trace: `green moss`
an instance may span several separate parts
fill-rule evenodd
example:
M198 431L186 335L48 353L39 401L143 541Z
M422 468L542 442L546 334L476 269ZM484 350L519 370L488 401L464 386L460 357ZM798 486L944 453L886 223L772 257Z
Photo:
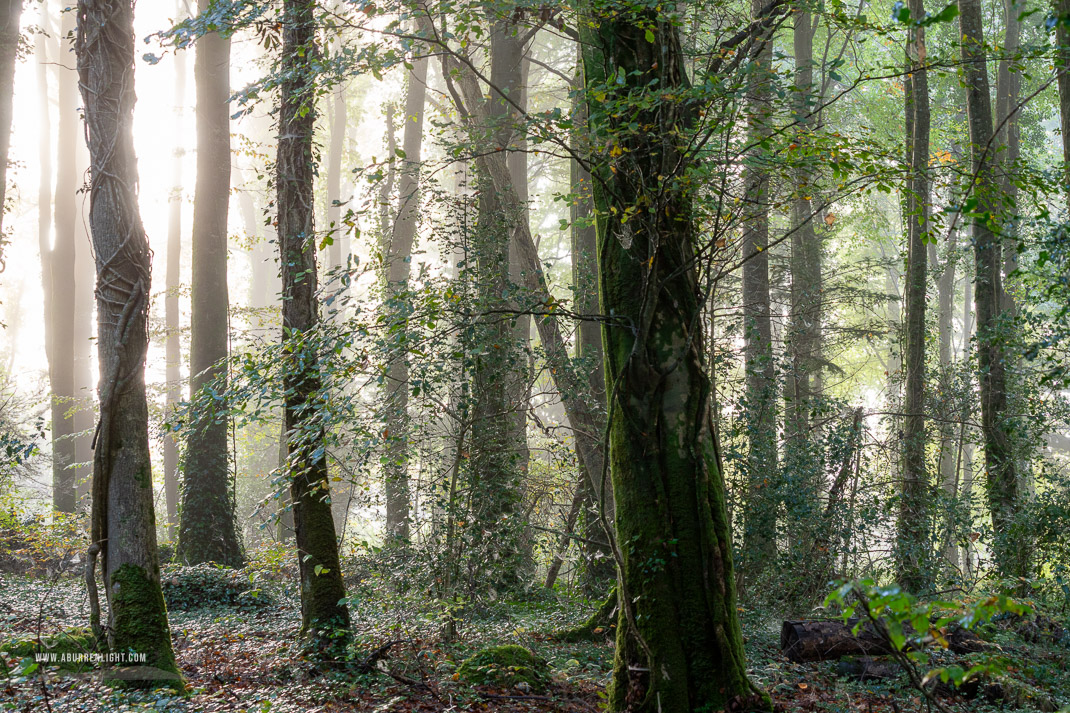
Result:
M545 690L550 681L548 663L526 648L515 644L484 648L464 661L457 670L459 677L466 682L477 685L491 685L509 688L525 683L535 692Z
M136 482L143 488L151 488L151 466L146 463L137 473Z
M124 680L134 686L170 686L177 691L183 690L183 683L178 671L172 648L165 604L160 584L146 573L144 569L127 562L113 573L110 582L112 617L111 646L113 653L130 653L145 657L135 677L121 671L115 676L114 680Z
M39 638L26 638L14 640L0 644L0 651L11 657L22 659L40 654L51 654L55 665L64 670L79 672L91 669L93 665L92 661L78 660L74 658L86 654L98 653L98 644L96 639L88 629L76 628L63 631L57 634Z

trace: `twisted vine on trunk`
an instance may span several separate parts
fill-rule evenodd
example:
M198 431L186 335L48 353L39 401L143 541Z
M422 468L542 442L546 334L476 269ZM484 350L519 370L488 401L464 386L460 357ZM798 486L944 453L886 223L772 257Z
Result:
M177 681L177 673L160 583L148 438L148 416L144 377L147 347L151 252L138 210L136 157L133 149L134 63L133 8L131 0L81 0L78 4L76 51L91 166L90 222L96 259L100 417L94 439L91 542L101 547L101 561L108 606L108 646L115 651L133 650L146 655L151 679Z

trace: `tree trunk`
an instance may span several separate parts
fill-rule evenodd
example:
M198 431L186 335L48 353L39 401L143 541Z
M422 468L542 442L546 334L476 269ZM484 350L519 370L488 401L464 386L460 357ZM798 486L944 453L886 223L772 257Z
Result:
M806 527L817 523L818 499L823 486L815 440L810 432L815 380L818 375L822 312L821 242L813 220L813 194L817 190L815 169L802 157L794 171L795 184L791 210L790 302L791 308L786 344L789 360L789 372L785 392L786 406L785 427L788 444L782 471L792 476L785 504L791 523L792 543L808 549L810 539ZM794 73L796 138L800 151L810 143L815 122L811 114L816 106L813 76L814 16L802 5L795 11L793 40L795 63ZM805 582L804 587L824 586L823 582Z
M1018 215L1016 207L1018 189L1013 179L1020 153L1020 113L1018 109L1021 83L1020 70L1014 67L1020 46L1021 26L1019 16L1025 7L1015 0L1003 0L1005 32L1003 47L1004 56L999 62L997 71L995 117L996 136L994 145L1000 165L999 175L1002 198L1001 203L1002 216L1000 221L1003 235L1003 260L1004 288L1001 300L1001 309L1012 316L1016 310L1014 296L1007 288L1006 280L1017 268L1017 229Z
M0 267L3 263L3 219L6 208L6 183L13 109L14 82L23 0L3 0L0 10L0 64Z
M77 18L73 10L61 13L61 57L57 66L59 115L57 149L57 172L54 204L55 242L72 244L75 250L73 287L74 325L72 339L75 398L74 429L75 433L76 495L80 510L87 510L90 495L93 454L92 444L96 414L94 394L97 384L94 378L92 361L96 271L88 225L88 192L84 191L89 161L88 151L83 138L83 126L79 111L80 101L74 43Z
M584 164L574 158L570 162L570 180L573 199L570 207L572 274L575 311L580 315L575 342L575 355L579 370L588 374L587 383L590 402L598 421L597 438L601 438L604 422L606 390L601 326L597 318L599 312L597 274L597 234L593 211L592 178ZM602 472L586 475L577 437L577 460L579 464L580 491L583 495L582 525L584 557L583 585L589 596L603 594L609 581L615 578L616 567L609 546L597 543L609 543L600 512ZM573 147L581 156L588 156L590 148L586 135L587 117L586 99L583 93L582 57L577 56L578 76L572 105ZM611 488L611 483L606 482L606 489Z
M966 87L972 170L975 177L973 192L978 201L973 226L975 269L974 299L975 303L982 423L988 503L995 535L993 545L996 566L1002 575L1008 577L1027 577L1030 571L1029 556L1017 532L1016 517L1019 499L1018 474L1007 426L1007 406L1004 337L1001 333L1002 279L1001 243L989 221L999 214L1001 203L999 181L995 170L996 158L992 153L993 129L980 0L961 0L960 5L961 53Z
M747 94L748 145L754 146L745 160L743 178L745 207L742 214L742 252L747 261L743 264L742 291L745 348L744 367L746 378L744 405L748 443L746 464L747 490L744 505L744 570L752 580L777 563L777 514L779 507L778 479L776 377L773 351L768 249L770 189L765 153L758 145L771 131L772 42L767 41L755 58ZM752 17L757 17L765 5L764 0L751 0Z
M603 456L601 445L603 429L599 410L569 356L566 342L553 309L556 302L550 294L543 268L527 221L514 221L512 225L512 240L523 262L522 287L526 290L532 303L546 310L536 315L536 326L557 391L561 397L568 420L573 429L577 453L593 489L599 493L602 507L611 522L615 509L612 490L607 480L606 489L602 488ZM486 105L475 77L443 54L443 67L454 102L466 123L478 127L486 124ZM502 151L477 156L477 164L492 183L504 206L516 206L519 202ZM455 86L450 78L455 76L459 79Z
M284 380L287 463L291 471L294 524L299 563L302 618L301 633L310 651L325 657L338 656L350 641L349 618L330 503L324 429L318 414L323 396L314 336L318 326L316 247L313 220L313 184L315 172L313 145L315 114L314 67L316 57L314 0L285 0L283 7L282 83L276 170L278 229L283 291L283 341L288 359Z
M407 293L411 267L411 255L420 213L420 174L428 59L422 52L412 63L404 105L402 146L404 167L399 176L399 204L396 216L392 222L388 255L387 303L402 314L408 311L397 301ZM388 447L385 477L387 535L401 542L408 542L410 535L409 511L410 497L408 478L409 421L408 417L409 367L406 339L402 339L398 350L391 358L386 388ZM416 32L426 31L425 22L418 22Z
M182 51L175 54L175 85L174 90L175 136L172 170L172 192L169 198L169 211L165 283L165 322L166 398L165 413L171 416L182 399L181 368L181 330L179 308L181 245L181 226L183 179L182 170L184 151L182 121L185 105L186 75L186 53ZM168 536L172 542L177 541L179 490L179 461L175 433L164 434L164 478ZM178 1L178 16L182 15L183 1Z
M39 234L45 313L46 354L48 363L51 396L53 508L59 512L74 513L76 505L76 454L74 412L75 398L74 349L74 292L71 288L75 281L75 249L73 233L57 231L54 245L52 239L52 180L51 131L48 86L47 33L51 32L47 3L41 5L41 34L34 40L39 86L41 143L39 148L40 180L38 195ZM74 201L75 186L57 184L57 193L66 192L62 199ZM73 136L60 136L60 151L73 151Z
M97 292L100 419L95 439L91 543L101 547L101 560L108 605L108 644L111 651L131 650L147 655L148 678L182 686L175 662L159 575L148 431L148 414L144 377L148 337L151 253L137 207L137 165L133 147L134 69L133 7L129 0L80 0L78 4L77 61L91 165L90 220L97 267Z
M882 635L872 623L865 622L856 635L852 632L855 626L863 622L860 618L846 620L821 620L783 621L780 640L782 653L790 660L797 663L833 660L845 656L856 656L889 655L893 653L893 649L886 637ZM977 635L968 629L959 628L953 630L947 638L951 651L958 654L975 653L984 649L985 644ZM910 635L916 635L908 623L903 629Z
M475 548L482 563L476 568L486 572L492 560L499 574L496 583L507 587L517 583L520 565L520 541L523 525L520 518L521 478L515 437L516 383L520 376L520 362L527 359L518 349L508 310L516 308L516 300L509 298L511 236L526 219L525 210L506 155L516 140L516 112L496 90L516 101L521 90L523 49L516 36L517 29L510 16L500 17L492 9L490 40L490 81L493 88L485 104L486 123L476 128L477 136L490 134L489 142L505 155L506 170L513 193L505 196L486 171L480 170L477 176L479 188L477 224L472 242L475 252L477 309L480 314L474 330L475 359L472 374L472 457L469 472L474 511L472 517L486 525L474 535Z
M948 409L942 409L943 422L939 426L940 441L939 454L939 486L951 517L947 518L943 539L942 554L945 565L951 568L953 577L961 564L956 538L954 511L959 498L958 462L961 455L954 422L960 414ZM950 232L947 243L947 252L937 284L938 296L938 340L941 390L945 394L952 394L952 353L954 290L957 262L957 229ZM929 241L928 248L930 263L935 266L939 262L935 242Z
M906 152L910 173L905 202L905 220L907 227L907 263L905 313L905 389L902 446L902 465L896 545L898 580L907 590L916 592L929 588L931 583L930 521L931 499L925 453L927 439L925 431L925 320L927 273L926 245L929 228L929 188L928 175L930 115L924 28L911 26L907 41L907 72L905 82ZM923 0L910 0L911 17L924 17Z
M227 283L227 243L231 168L229 106L230 40L213 31L198 39L195 46L195 71L197 91L197 174L195 190L192 238L190 389L192 400L204 399L201 407L193 410L187 433L179 540L176 556L187 563L215 562L238 568L244 561L236 520L234 487L229 465L227 406L213 396L209 404L206 395L225 392L227 377L229 302ZM198 12L207 12L211 0L198 0Z
M748 681L737 609L725 491L711 419L710 384L707 377L693 215L684 150L694 116L689 105L667 100L661 92L685 93L688 85L677 29L669 17L646 8L633 15L606 14L584 19L584 62L588 86L606 93L606 102L635 101L637 108L611 113L588 92L592 145L606 146L595 161L594 195L598 224L601 312L614 318L603 325L610 418L610 469L616 501L616 540L620 545L621 610L609 707L611 711L677 711L772 707ZM633 121L643 128L636 132L627 127Z
M526 478L530 465L530 451L527 439L527 422L531 399L531 380L533 368L531 353L531 317L527 304L518 304L519 309L512 323L512 341L515 351L516 363L511 375L509 400L511 404L507 441L509 449L513 456L514 467L522 479ZM512 183L520 202L516 220L528 223L530 231L527 140L525 131L520 128L513 128L512 149L506 157ZM519 58L518 83L510 97L518 106L508 112L516 121L520 112L527 112L528 78L530 74L530 64L524 48L512 34L506 39L513 48L509 54ZM509 282L511 286L520 285L525 267L518 246L509 239ZM533 564L530 548L533 543L529 530L523 538L527 546L522 546L522 567L530 570Z
M342 163L347 127L346 89L344 83L339 83L331 93L330 140L328 155L327 186L327 204L326 215L328 228L331 232L331 242L328 248L328 268L338 268L342 263L342 238L346 230L341 224L341 191Z
M1056 66L1058 70L1057 78L1063 162L1063 182L1067 205L1070 207L1070 0L1055 0L1055 7L1058 18L1056 25L1057 59Z
M75 246L75 305L74 354L75 384L78 401L75 415L77 476L77 496L80 510L88 511L92 483L93 437L97 416L93 362L95 311L95 267L89 230L88 211L88 191L77 195L61 212L62 196L57 194L55 222L57 235L64 229L73 234ZM69 172L72 183L82 189L89 162L86 146L81 140L82 128L77 109L78 99L77 76L75 70L63 68L61 72L60 87L60 134L69 133L77 147L70 155L58 155L58 180ZM70 16L71 37L75 22L74 13L64 13Z

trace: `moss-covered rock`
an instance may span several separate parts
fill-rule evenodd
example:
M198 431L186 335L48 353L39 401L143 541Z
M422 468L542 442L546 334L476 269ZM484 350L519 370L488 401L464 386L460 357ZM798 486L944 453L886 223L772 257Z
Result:
M21 659L43 654L51 656L51 661L43 665L54 665L68 671L83 671L91 669L94 664L90 655L99 653L98 643L90 630L82 628L75 628L39 638L22 638L0 643L0 651L10 657Z
M526 648L518 645L503 645L483 649L464 661L456 671L460 679L473 685L491 685L508 688L524 684L535 692L545 690L550 681L548 663Z
M161 572L161 583L168 610L185 611L215 606L244 607L262 607L275 605L274 598L260 588L260 582L255 576L251 577L245 571L207 563L192 566L166 565Z

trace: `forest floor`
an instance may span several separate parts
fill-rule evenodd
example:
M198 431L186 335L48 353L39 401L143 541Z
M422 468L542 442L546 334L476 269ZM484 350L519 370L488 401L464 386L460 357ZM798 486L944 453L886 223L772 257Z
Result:
M79 675L44 665L26 676L26 661L9 653L0 667L0 711L135 711L287 713L442 711L593 712L602 710L613 652L612 641L563 643L554 634L581 621L594 606L584 601L539 591L523 601L498 601L467 614L453 643L443 643L438 635L442 615L418 592L408 596L388 594L385 581L374 586L359 588L350 605L359 650L372 652L387 642L396 642L373 674L318 675L294 647L300 610L291 590L280 584L264 584L259 599L214 604L209 592L173 586L169 594L173 642L179 665L189 687L182 698L164 689L149 692L114 688L100 682L92 671ZM933 710L905 676L864 683L840 677L836 662L797 665L782 657L779 648L780 617L743 609L744 630L752 679L772 695L780 711L895 713ZM1022 684L1017 700L969 700L950 694L940 700L951 711L1058 710L1070 702L1070 635L1065 628L1039 636L1019 626L994 627L988 634L998 642L1003 676L1012 676ZM87 625L87 598L80 578L0 574L0 644ZM548 661L553 683L538 695L528 690L468 686L456 675L458 664L482 645L521 644Z

